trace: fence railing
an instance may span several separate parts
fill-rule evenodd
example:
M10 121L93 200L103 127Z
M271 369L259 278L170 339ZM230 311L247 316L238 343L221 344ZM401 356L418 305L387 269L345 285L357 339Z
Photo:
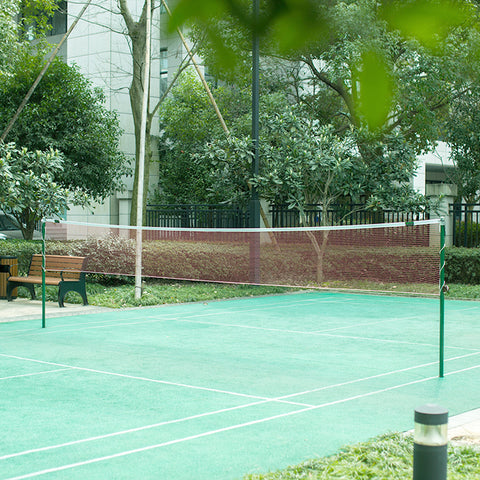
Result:
M154 227L193 228L249 228L249 212L239 206L198 204L152 204L147 206L146 217L146 225ZM325 214L320 205L307 205L304 211L306 218L306 225L310 226L331 225L351 225L399 222L428 219L428 213L402 212L391 210L383 210L375 211L366 209L364 204L332 205ZM270 209L272 227L293 227L300 226L300 213L298 209L292 209L285 205L273 205Z
M450 215L452 216L453 224L453 239L452 241L454 246L471 248L480 247L480 204L458 203L460 204L450 204Z
M320 205L307 205L304 211L306 225L310 226L333 225L351 225L370 224L411 221L416 220L422 220L430 218L428 212L400 212L392 210L379 210L377 211L366 209L364 204L343 204L339 205L332 205L325 213ZM273 205L270 210L272 217L272 227L295 227L300 225L300 213L298 209L292 209L285 205Z
M190 205L186 204L159 204L155 205L147 205L146 216L146 225L154 227L195 228L247 228L249 225L249 216L248 212L238 206L195 204Z

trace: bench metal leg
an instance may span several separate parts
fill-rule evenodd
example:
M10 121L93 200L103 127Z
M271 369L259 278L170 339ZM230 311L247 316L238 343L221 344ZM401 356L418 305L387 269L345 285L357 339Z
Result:
M28 289L30 293L32 301L33 300L37 299L36 298L34 285L29 283L16 282L12 281L8 281L7 286L7 299L9 302L13 300L12 297L12 293L14 289L20 287L24 287Z
M82 282L76 283L78 282L72 282L66 281L68 282L60 282L59 286L58 297L58 302L60 307L64 307L64 299L66 294L70 291L74 291L80 294L83 301L83 305L88 305L88 303L85 284Z

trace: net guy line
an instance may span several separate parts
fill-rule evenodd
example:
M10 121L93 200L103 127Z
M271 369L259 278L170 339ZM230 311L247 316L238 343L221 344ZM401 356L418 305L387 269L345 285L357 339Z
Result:
M190 441L230 431L248 427L293 416L352 401L369 397L409 386L426 382L433 380L438 380L437 376L430 377L416 380L353 396L313 406L306 407L298 410L262 418L217 429L190 436L183 437L160 443L96 458L93 458L79 462L59 466L34 472L27 474L6 479L7 480L20 480L51 473L59 472L87 465L97 463L169 446L176 444ZM479 365L456 371L447 373L446 376L449 376L479 368Z

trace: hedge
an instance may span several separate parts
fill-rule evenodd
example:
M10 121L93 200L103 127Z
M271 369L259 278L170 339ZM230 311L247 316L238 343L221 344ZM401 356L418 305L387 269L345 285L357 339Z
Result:
M38 240L29 241L25 240L0 240L0 256L14 256L18 258L18 270L19 274L27 274L31 259L33 254L38 254L42 252L42 242Z
M445 269L445 278L447 283L458 284L480 284L480 248L447 247L445 257L446 262ZM0 255L16 256L19 261L19 273L23 274L27 273L32 254L37 253L41 253L42 247L41 241L9 240L4 241L0 241ZM84 252L76 251L67 251L64 245L62 250L59 245L58 252L54 253L71 254L81 254ZM106 279L100 278L96 278L103 283ZM74 245L70 245L71 250ZM112 245L108 245L109 250Z
M445 258L445 277L446 283L459 284L480 284L480 248L450 247L446 249Z

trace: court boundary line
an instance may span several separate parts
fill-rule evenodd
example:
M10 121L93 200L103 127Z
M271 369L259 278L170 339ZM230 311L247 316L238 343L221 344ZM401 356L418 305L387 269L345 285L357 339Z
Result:
M68 368L64 368L58 369L32 373L16 375L4 377L0 377L0 381L14 379L18 378L29 377L38 375L42 375L51 373L55 373L70 370L69 366Z
M314 303L338 303L338 300L325 300L318 298L304 299L291 302L289 306L280 302L273 304L258 306L254 308L245 309L241 309L241 313L269 309L272 307L284 307L300 305L306 305ZM115 325L132 325L146 323L154 323L155 321L172 320L171 318L160 318L150 315L146 317L152 320L144 320L136 322L123 322L116 319L112 320L108 320L109 324L95 325L90 328L105 328L115 322ZM145 307L133 307L127 310L159 309L182 306L199 305L205 303L204 301L179 304L168 304ZM308 295L318 293L316 292L294 292L287 294L280 294L266 297L271 298L278 297L287 298L291 298L295 295ZM254 300L262 297L239 297L237 298L218 300L210 300L206 303L216 303L233 301L238 300ZM80 328L63 329L53 330L59 327L50 327L51 328L45 331L39 331L43 334L54 333L58 331L64 331L68 332L85 330ZM213 312L190 315L193 317L224 315L224 311L220 312ZM27 330L15 330L14 332L20 335L25 332L34 332L31 334L38 334L39 329L29 329ZM99 322L82 322L74 325L92 325L92 323L101 323ZM338 292L340 295L349 296L355 296L355 293L350 294ZM355 302L355 299L350 299L348 303ZM57 318L68 318L66 317L54 317L53 320ZM172 312L168 317L175 316ZM394 296L391 298L406 298ZM7 335L7 337L12 337L17 335ZM238 311L228 312L229 313L238 313ZM94 315L99 315L99 313L95 313ZM424 299L430 300L428 297ZM30 335L26 333L24 336Z
M179 423L222 413L238 410L268 403L280 402L280 400L297 396L310 394L325 390L337 388L387 376L430 366L434 365L438 362L430 362L428 363L407 367L401 369L361 378L335 384L327 385L306 391L297 392L277 397L268 398L247 404L230 407L210 412L206 412L178 419L171 420L120 431L87 438L69 441L62 444L46 446L6 455L0 457L0 461L24 455L46 451L89 442L155 428L170 424ZM451 358L446 361L452 361L475 355L477 354L468 354ZM479 367L475 366L456 371L461 372ZM308 408L315 407L315 405L303 404ZM293 405L303 405L299 403ZM70 370L68 368L62 370ZM435 377L427 377L430 379ZM281 402L287 404L286 402Z
M56 366L71 370L82 371L98 374L110 376L165 385L175 387L206 391L214 393L218 393L227 395L247 398L260 400L275 401L268 397L258 395L248 394L224 390L201 386L187 384L138 376L96 369L41 360L0 353L0 357L10 358L30 362ZM295 402L290 402L279 400L280 403L301 406L306 406L306 404Z
M59 466L5 479L6 480L21 480L50 473L62 471L126 456L193 440L259 424L323 408L364 398L413 385L433 380L439 380L437 375L422 379L420 379L386 388L337 400L314 406L309 407L291 412L280 414L229 426L214 430L209 431L194 435L175 439L157 444L151 445L91 459L79 462ZM445 374L450 376L458 373L462 373L469 370L480 368L480 364L476 366Z
M385 321L369 322L362 324L331 328L332 329L306 331L302 330L280 329L269 327L261 327L252 325L232 324L198 320L194 320L194 318L225 315L225 312L210 312L204 313L188 315L182 318L173 317L173 315L168 318L160 318L147 316L142 320L118 323L118 321L113 320L109 323L92 325L88 323L82 325L88 325L83 328L57 329L53 328L46 330L33 330L32 333L13 335L8 336L12 338L19 336L30 336L39 334L44 335L60 333L126 326L147 324L152 323L170 322L189 323L203 325L209 325L228 328L249 329L270 332L275 332L289 334L320 336L336 338L341 338L384 343L391 343L401 345L405 345L420 346L438 348L438 344L423 343L403 341L370 337L366 337L350 335L336 335L327 332L339 329L353 328L364 325L368 325L378 323L386 323L404 319L402 318L389 319ZM445 345L445 348L469 351L478 351L478 349L448 345ZM258 309L245 310L248 311L255 311ZM411 316L405 319L415 319Z

